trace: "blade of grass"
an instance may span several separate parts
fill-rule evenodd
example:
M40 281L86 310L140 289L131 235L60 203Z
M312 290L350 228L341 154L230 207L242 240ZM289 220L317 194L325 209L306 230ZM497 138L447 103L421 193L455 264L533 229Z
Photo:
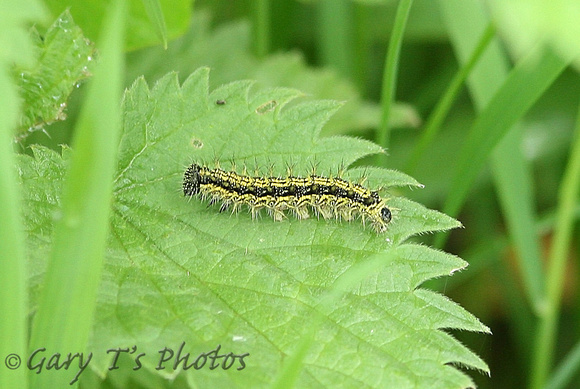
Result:
M497 148L493 156L494 166L512 166L517 167L518 185L513 185L517 178L494 170L494 177L502 207L506 210L504 214L508 219L507 223L513 240L516 245L519 260L525 259L520 266L526 275L526 297L532 307L537 307L541 298L542 284L540 264L540 254L536 234L529 231L529 227L534 221L532 188L530 174L520 150L517 137L508 137ZM443 11L453 44L460 58L466 59L470 51L470 41L473 45L476 38L470 25L482 30L488 22L480 3L472 1L441 1L440 5ZM481 111L497 92L507 76L507 62L496 41L490 47L483 56L481 62L473 71L469 84L475 106ZM437 243L442 246L446 237L437 237ZM514 126L511 131L518 132L518 127ZM513 323L514 329L521 326L517 323ZM528 320L523 315L520 320Z
M25 24L31 21L37 22L44 19L46 15L45 9L35 1L19 2L18 4L4 0L0 0L0 25L2 29L1 40L3 50L0 54L0 111L0 293L0 355L4 364L1 368L0 388L28 388L27 370L21 364L26 357L28 329L28 302L27 279L23 226L21 220L20 198L15 169L15 160L12 140L19 118L20 103L17 88L11 77L11 71L15 63L33 65L33 46ZM19 43L12 48L6 38Z
M158 36L163 43L164 49L167 49L167 30L165 20L161 6L158 0L142 0L146 13L153 25Z
M562 290L564 284L566 260L569 252L573 228L574 210L580 194L580 109L579 111L574 140L571 149L570 157L559 189L556 224L553 240L549 255L546 280L546 305L541 314L537 333L531 384L532 388L544 388L552 363L560 310Z
M52 251L39 301L38 311L33 323L30 347L32 351L45 346L47 353L74 353L84 351L91 330L108 229L108 220L112 187L112 179L116 162L116 155L120 130L120 96L122 88L124 19L127 10L125 1L121 1L112 6L103 25L101 44L101 61L89 86L87 97L79 118L73 143L73 153L67 179L64 186L62 200L62 218L56 223ZM64 370L50 374L32 374L32 387L65 387L74 379L74 375Z
M389 126L390 112L394 101L396 86L396 78L398 71L398 66L403 37L403 35L413 1L411 0L401 0L398 6L392 33L389 42L383 75L381 97L381 118L377 136L377 143L387 150L390 140L390 130ZM379 166L385 166L386 160L385 153L377 155L377 161Z
M482 2L475 0L440 0L439 5L455 54L462 64L466 63L490 21ZM477 111L481 111L503 83L508 73L508 60L501 50L497 39L492 39L492 41L480 60L473 70L467 81L472 99Z
M444 212L453 216L457 215L468 194L473 182L484 165L489 155L515 123L524 115L569 63L542 46L538 46L515 67L499 90L475 121L458 158L457 167L450 189L450 194L444 207ZM517 157L519 144L518 140L509 140L500 148L498 162L494 171L496 180L500 180L498 188L506 216L510 218L509 224L518 230L511 230L521 252L518 257L522 262L524 281L529 301L535 310L539 310L542 303L542 281L540 256L535 235L529 233L533 230L533 216L530 198L531 190L527 182L520 182L521 186L513 186L516 177L522 179L525 174L522 157ZM436 239L435 245L442 248L449 234L440 234ZM523 204L523 200L527 200L527 204Z
M439 2L449 30L452 43L459 57L465 60L469 52L469 48L475 41L474 32L483 30L484 25L488 23L486 11L480 2L473 0L446 0ZM496 42L493 42L469 79L469 84L475 105L480 112L495 94L507 76L507 60ZM511 201L531 201L532 195L517 197L518 190L522 193L533 193L530 184L532 178L520 179L522 184L528 186L516 188L516 190L506 190L507 186L503 185L503 190L499 189L504 195L502 201L503 208ZM508 225L511 229L518 228L525 229L526 221L534 220L536 216L531 213L532 207L531 203L518 208L518 215L514 212L505 212L506 217L521 219L520 222L509 221ZM510 319L512 323L511 327L523 330L531 316L524 310L518 310L518 312L511 311ZM528 251L533 251L533 259L526 261L534 265L534 271L524 270L525 274L536 273L540 262L540 252L535 241L533 245L528 246ZM493 156L498 162L501 157L497 153L504 154L513 150L518 146L507 140ZM530 293L536 295L541 292L540 285L535 285L532 292L526 288L526 296L529 302L534 300ZM521 260L523 240L513 239L518 245L518 258ZM501 186L501 182L509 178L502 176L496 178L496 185ZM512 294L516 296L517 292L513 286L506 284L506 289L511 289ZM536 240L538 235L529 233L528 239ZM519 339L525 338L528 332L526 331L515 338ZM528 170L519 168L519 174L528 174ZM528 354L520 352L520 359L525 360ZM438 243L442 246L445 239L444 235ZM513 156L521 159L521 152ZM521 269L525 266L526 262L522 262ZM519 161L518 165L524 165L523 161ZM532 303L532 308L540 303ZM509 232L513 235L517 234L513 231ZM529 277L534 280L538 277ZM519 131L515 128L511 131Z
M372 17L373 9L367 4L362 4L358 2L353 2L354 11L353 20L353 41L352 72L351 76L359 91L362 96L367 97L369 89L368 87L369 79L369 54L371 50L372 31L371 33L372 24L368 20Z
M470 131L458 159L456 171L453 176L450 193L444 208L444 212L452 216L456 216L464 202L473 183L486 162L493 149L501 140L512 126L516 124L570 62L561 58L542 46L537 46L533 51L520 61L486 107L477 118ZM442 247L447 239L448 234L440 234L436 240L436 247Z
M0 104L4 107L0 111L0 189L0 260L0 311L2 315L0 322L0 355L6 359L0 379L0 387L28 387L26 374L23 368L8 371L8 366L17 366L19 356L23 358L26 352L27 336L27 320L28 302L23 230L20 218L20 209L19 194L14 168L14 155L12 147L13 128L17 125L18 99L15 85L11 82L7 66L2 66L0 70L0 89L2 93L0 97ZM9 359L9 354L17 354Z
M525 159L521 148L522 136L520 129L516 126L505 136L492 153L491 165L495 187L502 209L512 243L516 249L516 256L522 275L527 301L535 313L539 312L542 308L544 281L540 245L536 225L536 212L534 208L534 199L531 167Z
M253 7L252 12L253 23L252 24L254 54L259 58L263 58L267 55L270 49L270 39L271 41L270 32L270 4L269 0L256 0L252 2Z
M322 64L329 65L345 77L351 77L352 71L352 65L351 58L353 58L352 35L351 31L353 27L352 6L350 0L322 0L317 3L318 10L319 30L319 50L321 57L320 59Z
M426 123L421 137L414 149L410 157L404 170L410 175L414 172L419 161L427 148L433 141L440 130L441 126L466 79L473 69L489 45L495 34L495 27L490 23L483 33L480 39L468 60L454 77L449 86L429 117Z
M541 235L549 234L554 230L556 221L556 214L552 209L545 214L541 215L541 216L538 222L538 234ZM580 203L577 203L573 212L573 216L575 220L580 220Z
M497 281L501 286L500 292L505 300L506 314L510 321L509 332L515 341L515 349L520 353L516 364L522 371L526 371L531 361L532 349L532 345L530 341L530 334L534 332L535 317L526 304L526 298L528 297L519 285L519 276L505 259L500 264L496 273Z
M545 389L561 389L566 387L574 376L580 369L580 342L577 342L573 349L569 352L550 378L546 384Z

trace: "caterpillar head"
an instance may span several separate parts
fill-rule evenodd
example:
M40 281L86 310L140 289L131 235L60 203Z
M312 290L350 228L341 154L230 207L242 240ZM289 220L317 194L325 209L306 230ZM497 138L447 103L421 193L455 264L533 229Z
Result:
M381 209L380 213L382 221L386 224L388 224L392 219L392 214L389 208L385 206Z
M192 196L198 194L200 190L201 175L200 174L200 165L193 164L188 167L184 175L183 186L183 191L185 196Z

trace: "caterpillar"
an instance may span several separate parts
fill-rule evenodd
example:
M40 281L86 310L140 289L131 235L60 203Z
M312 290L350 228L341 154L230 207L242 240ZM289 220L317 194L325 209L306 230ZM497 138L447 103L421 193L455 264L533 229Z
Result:
M285 217L285 211L289 210L299 219L305 219L310 216L309 209L325 219L335 218L350 221L360 216L364 225L368 219L376 233L384 232L392 218L391 210L386 206L386 201L380 197L377 191L373 191L359 184L339 178L318 176L313 174L305 177L296 177L289 174L286 178L251 176L217 168L213 169L194 163L185 170L183 181L183 190L184 196L200 195L202 200L209 200L210 205L221 202L220 213L231 208L232 213L237 212L245 205L250 209L253 218L257 217L261 209L266 209L269 215L276 221L282 221Z

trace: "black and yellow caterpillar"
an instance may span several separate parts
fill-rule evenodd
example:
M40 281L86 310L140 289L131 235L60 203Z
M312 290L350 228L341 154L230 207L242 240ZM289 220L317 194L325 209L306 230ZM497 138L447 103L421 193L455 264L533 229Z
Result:
M244 205L248 207L253 217L256 218L261 209L265 209L276 222L285 219L285 211L289 210L299 219L305 219L310 216L309 209L325 219L335 218L350 221L360 216L364 225L368 220L377 233L384 232L392 218L391 210L386 206L386 201L380 197L377 191L373 191L357 183L338 178L318 176L313 174L305 177L297 177L290 175L284 178L252 176L216 168L212 169L194 163L185 170L183 182L183 191L185 196L199 195L203 200L209 200L210 204L221 203L220 211L231 210L236 213Z

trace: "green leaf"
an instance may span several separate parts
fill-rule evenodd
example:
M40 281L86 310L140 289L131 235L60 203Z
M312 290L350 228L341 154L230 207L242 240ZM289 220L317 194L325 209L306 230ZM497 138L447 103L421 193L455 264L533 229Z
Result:
M368 141L344 137L319 138L320 129L339 106L333 101L311 101L287 105L302 93L289 89L257 89L249 82L232 82L209 93L208 69L201 68L180 85L175 74L166 75L151 89L139 78L126 93L124 101L124 125L115 184L111 233L90 349L96 353L92 367L104 375L112 360L103 351L112 348L137 346L137 353L147 353L140 361L151 371L157 367L164 346L176 352L184 341L184 353L191 353L189 363L220 345L220 353L249 354L244 360L248 367L242 371L217 369L187 370L190 386L257 387L272 383L285 361L297 351L300 341L311 325L320 324L307 348L297 380L297 387L341 385L363 387L473 387L472 380L450 363L488 371L486 364L442 329L490 332L476 318L443 296L419 287L425 280L450 274L468 265L458 257L405 241L413 235L460 226L456 220L403 198L386 195L395 215L386 233L379 235L358 223L292 218L276 223L266 215L254 221L245 211L232 215L197 199L182 198L181 183L185 167L194 161L211 165L217 155L223 168L257 167L264 173L283 174L289 163L297 175L308 174L315 164L319 174L330 174L369 154L381 152L380 147ZM54 153L37 147L34 158L21 156L23 183L27 189L29 242L40 254L50 242L50 215L58 205L58 189L55 178L68 163L67 152L62 160ZM388 170L370 169L367 173L373 186L419 185L412 178ZM362 277L348 276L367 261L378 261ZM174 376L173 359L159 373ZM327 294L339 287L340 298L326 299ZM354 169L344 175L358 178L364 169ZM278 103L272 110L257 109L273 101ZM45 195L51 204L42 205ZM222 98L227 104L215 104Z
M186 35L170 43L167 52L158 47L132 53L128 57L128 81L143 75L150 80L155 80L171 71L177 71L183 78L201 66L208 66L212 68L214 76L211 81L215 86L242 79L257 80L260 85L274 87L283 86L297 89L306 93L310 99L331 99L344 101L346 105L330 118L324 129L324 134L341 134L365 130L377 127L380 119L380 109L377 104L362 99L353 85L332 70L308 67L302 55L296 52L271 54L264 58L258 59L252 55L250 26L247 21L229 22L214 29L210 29L211 19L207 13L197 12ZM403 103L394 103L390 124L394 127L417 127L421 121L419 115L413 107Z
M69 96L82 79L87 78L90 74L89 68L94 57L94 47L83 35L81 30L74 22L69 12L65 11L56 20L43 37L34 30L36 61L33 67L15 68L16 80L18 81L23 101L23 113L16 138L21 139L31 132L51 123L57 120L62 120L66 118L65 110Z
M146 12L155 28L158 36L161 41L162 41L164 49L167 49L167 29L162 9L159 0L143 0L143 4L145 8Z
M0 13L0 23L2 23L3 33L0 37L0 47L2 47L2 51L0 51L0 63L25 65L33 62L33 52L30 38L25 26L29 26L33 22L41 22L45 21L47 15L46 10L41 2L33 0L25 0L17 3L6 1L1 2L2 10Z
M131 50L156 44L163 40L159 36L160 30L159 9L152 14L150 5L144 4L144 0L130 0L129 12L127 16L129 34L126 40L126 48ZM53 14L57 15L68 9L80 27L89 39L96 40L100 31L106 11L114 1L92 0L46 0L45 2ZM166 29L166 37L171 40L182 34L187 28L192 12L192 0L158 0L159 5ZM153 21L150 16L154 16Z

